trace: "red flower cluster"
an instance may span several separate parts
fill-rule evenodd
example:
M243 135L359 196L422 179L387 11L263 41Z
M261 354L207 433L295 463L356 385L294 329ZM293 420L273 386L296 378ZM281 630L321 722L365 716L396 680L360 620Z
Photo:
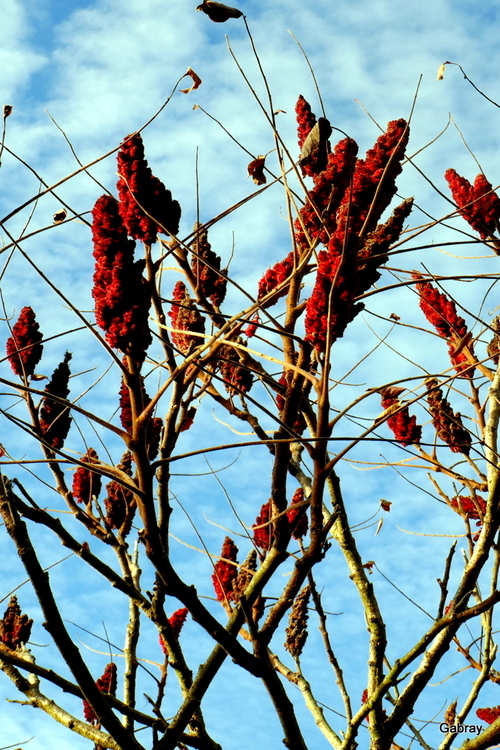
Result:
M470 519L479 519L479 523L475 524L481 527L483 517L486 510L486 502L480 495L475 495L474 497L468 496L459 496L452 498L451 503L452 507L460 513L460 511L466 515Z
M33 375L36 366L40 360L42 355L43 349L41 342L43 338L36 320L35 314L31 307L27 306L21 310L18 320L12 328L12 336L6 341L6 353L13 371L18 376L24 378L28 378Z
M454 413L448 401L443 396L442 390L437 387L439 381L431 378L426 381L426 385L428 390L427 399L433 424L440 439L448 445L452 452L457 453L463 453L469 456L471 444L471 437L468 431L463 427L460 413Z
M102 484L101 475L83 467L79 466L76 470L73 478L72 489L72 493L75 500L79 503L84 503L89 506L93 499L98 497L100 493ZM81 461L86 464L93 464L98 462L98 456L96 451L92 448L88 448Z
M69 392L68 384L70 375L70 369L68 363L73 356L67 351L63 360L53 372L51 379L44 389L46 394L41 403L39 415L39 424L44 440L56 449L62 448L70 428L72 418L70 408L61 403L50 398L51 395L63 399L67 399Z
M148 456L149 460L154 460L158 452L160 437L163 424L162 419L158 417L151 417L148 422L146 430L146 441L148 449ZM132 413L129 389L122 378L119 395L120 415L120 419L123 429L132 435L133 426L132 421ZM140 377L142 396L142 409L146 408L152 400L145 390L143 377Z
M308 526L307 505L296 507L305 500L303 488L298 488L293 495L290 506L287 512L287 517L292 533L293 538L298 539L303 537L307 534Z
M197 346L203 343L203 338L192 334L205 332L205 319L201 316L187 290L185 285L182 281L178 281L175 286L172 295L173 302L171 309L168 314L172 321L172 327L177 330L171 332L172 340L176 347L184 354L188 352L192 343Z
M474 369L468 363L467 355L463 350L463 345L466 341L468 349L472 353L472 345L469 341L469 333L464 319L458 316L455 303L444 294L440 292L428 281L424 281L422 276L417 272L412 272L412 278L418 281L416 288L420 297L420 306L426 318L434 327L439 335L447 340L450 359L459 377L473 377Z
M136 508L136 501L134 493L117 482L113 481L106 486L107 496L104 501L106 512L105 520L109 528L118 530L124 538L130 531ZM126 451L117 467L129 476L132 476L131 464L132 458L131 452Z
M451 190L454 201L460 209L460 213L473 229L477 230L482 240L487 239L499 230L500 212L500 199L493 190L492 186L483 174L477 174L473 187L466 178L458 175L454 169L448 169L445 173L445 177Z
M295 266L294 257L294 253L290 252L285 259L276 263L272 268L268 269L259 282L258 287L258 299L261 300L278 287L283 284L282 288L271 297L263 303L262 307L266 308L274 305L277 301L288 293L288 284L283 283L290 278Z
M343 256L335 247L335 236L331 237L328 251L321 251L318 255L318 266L315 284L311 295L307 303L305 323L306 338L320 353L325 351L329 330L331 343L343 335L346 327L363 308L362 303L354 304L357 286L356 257L347 253Z
M152 340L148 325L148 318L151 301L149 288L142 274L144 267L144 260L134 262L134 241L127 238L127 233L118 209L118 204L114 198L104 194L96 203L92 211L93 219L92 231L94 248L95 268L92 295L95 302L96 323L106 332L106 340L111 347L119 349L139 362L144 360L146 351Z
M22 614L16 597L15 595L10 598L8 606L4 613L4 617L0 621L0 642L8 648L14 650L18 648L29 641L33 620L29 618L26 614Z
M299 147L302 148L304 142L317 121L315 114L312 112L309 104L302 95L299 95L295 108L297 126L297 134Z
M245 337L250 338L254 336L259 326L260 322L260 317L258 313L257 313L252 317L251 321L244 331Z
M248 393L253 384L253 372L247 367L241 366L238 354L238 350L229 345L224 345L218 351L219 358L218 363L221 376L223 379L225 388L230 395L243 394Z
M148 244L155 243L157 232L178 234L181 211L179 203L172 199L171 193L158 178L153 175L144 156L144 148L141 136L136 134L127 137L121 146L117 158L119 178L117 185L120 202L119 211L130 237Z
M500 716L500 706L492 708L480 708L476 710L477 717L488 724L494 723ZM489 738L492 740L495 738Z
M112 696L116 695L117 683L117 667L115 663L108 663L101 677L96 681L96 685L99 691L111 694ZM89 703L85 700L83 700L83 707L84 717L87 722L96 725L100 723Z
M189 611L187 608L181 608L174 612L170 618L169 617L169 622L175 637L179 637L180 633L185 622ZM159 642L164 654L168 656L168 649L161 635L159 637Z
M349 188L353 177L358 150L358 146L355 141L347 137L339 141L332 153L329 153L325 170L319 174L313 176L314 184L313 190L309 191L307 200L299 213L300 217L295 220L295 233L297 244L304 249L309 247L310 242L318 241L326 245L331 234L337 227L337 212L341 202Z
M209 299L215 307L220 307L225 297L226 293L227 279L216 272L220 270L221 261L220 257L212 250L208 238L207 230L200 228L200 225L195 225L196 238L191 247L193 254L191 265L193 273L196 279L197 286L201 291L205 298Z
M404 446L420 443L422 427L417 425L415 416L410 417L408 407L404 406L400 409L401 403L398 397L405 389L394 387L382 389L381 394L382 407L385 409L399 409L387 419L387 423L394 435L397 442Z
M391 216L385 224L380 224L371 232L367 236L357 256L358 266L357 264L358 284L356 292L357 296L369 290L371 286L377 282L381 275L377 269L388 261L387 254L391 245L397 241L404 227L404 223L413 209L413 197L405 200L395 208Z
M270 522L271 516L271 501L269 501L262 505L260 512L252 526L254 530L253 539L256 546L265 551L269 549L273 542L274 538L273 526Z
M307 306L305 323L306 337L321 353L325 350L328 331L332 343L344 333L346 327L363 308L362 304L354 305L355 297L365 291L378 276L377 269L386 259L386 249L399 235L404 221L413 206L408 202L399 207L390 221L380 228L376 226L381 214L388 206L396 191L395 179L401 171L401 164L408 137L408 127L404 120L389 122L387 130L377 141L373 149L368 151L364 160L358 159L353 170L344 168L344 179L352 173L352 178L345 188L342 195L338 193L337 200L329 200L327 216L322 225L330 234L326 251L319 252L316 282ZM318 235L323 242L317 217L313 221L311 236ZM344 141L343 156L351 150L350 141ZM307 217L304 213L302 218L308 229ZM349 161L344 158L342 164L349 166ZM365 236L360 238L362 228Z
M236 578L238 573L238 569L236 565L231 564L231 560L234 564L237 560L238 549L230 537L225 537L221 552L221 558L215 565L212 580L216 596L218 601L223 602L234 600L233 586L233 582Z

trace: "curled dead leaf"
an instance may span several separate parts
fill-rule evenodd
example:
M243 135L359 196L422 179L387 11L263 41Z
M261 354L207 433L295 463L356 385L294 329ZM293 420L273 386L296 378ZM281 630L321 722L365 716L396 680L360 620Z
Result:
M380 506L382 510L386 512L390 512L391 508L392 502L388 501L384 499L380 499Z
M213 22L221 23L233 18L238 18L243 15L242 11L215 1L216 0L206 0L200 5L195 10L204 12Z
M193 71L191 67L189 67L184 77L189 76L193 81L193 85L189 88L184 89L180 89L181 93L187 94L194 90L198 89L202 82L201 78L197 75L195 71Z
M190 407L187 411L184 419L180 427L180 432L189 430L193 423L197 409L194 407Z
M324 154L326 159L328 140L332 132L331 126L328 120L324 117L320 117L309 133L302 146L300 157L300 161L301 165L308 164L316 155Z
M64 209L62 209L53 214L53 222L57 224L62 222L66 219L67 215L67 211Z
M265 184L267 181L266 175L264 173L264 169L266 156L260 155L248 164L247 170L249 176L251 176L255 184L260 185Z
M439 81L444 79L444 75L446 63L444 63L438 68L436 81Z
M11 114L13 110L13 105L4 105L3 110L3 117L6 118L11 115Z

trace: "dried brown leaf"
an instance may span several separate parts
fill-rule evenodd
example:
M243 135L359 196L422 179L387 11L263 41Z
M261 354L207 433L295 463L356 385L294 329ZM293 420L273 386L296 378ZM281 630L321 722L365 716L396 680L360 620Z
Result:
M191 67L189 67L184 77L189 76L193 81L193 85L189 88L184 89L180 89L180 93L188 94L192 91L198 89L202 82L201 79ZM197 107L197 105L194 106Z
M251 176L255 184L260 185L265 184L267 181L266 175L264 174L265 160L266 156L260 155L258 157L249 163L247 168L249 176Z
M237 9L212 0L206 0L200 5L195 10L204 12L213 21L219 23L225 22L231 18L240 18L243 14L241 11Z

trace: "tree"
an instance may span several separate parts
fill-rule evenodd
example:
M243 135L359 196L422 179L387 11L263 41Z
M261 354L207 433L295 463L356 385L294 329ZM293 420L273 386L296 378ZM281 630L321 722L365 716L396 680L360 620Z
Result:
M298 148L283 141L271 95L263 107L275 141L275 162L253 153L247 170L257 186L248 201L281 186L291 232L289 250L263 271L257 289L234 276L209 241L213 225L239 209L238 203L210 221L197 221L191 232L182 227L180 203L147 164L141 131L132 132L116 149L119 183L96 199L88 238L93 247L92 313L79 310L54 273L48 276L23 248L26 236L15 237L3 220L9 250L20 254L77 319L77 329L47 337L30 299L14 317L6 310L6 359L13 373L1 380L11 399L2 411L6 426L0 506L11 553L15 548L38 601L39 617L24 610L24 588L11 597L1 623L0 668L28 703L101 748L215 748L227 746L205 704L232 662L242 673L237 700L243 702L249 680L264 684L286 747L301 750L318 742L303 716L302 700L327 745L346 750L361 746L384 750L410 742L445 750L461 732L469 750L494 746L500 739L500 708L484 698L498 678L492 613L498 600L498 401L500 388L498 322L463 304L456 281L493 285L499 273L444 274L415 266L421 234L457 214L461 219L453 245L480 244L492 257L498 255L500 200L482 172L473 185L450 168L445 175L451 189L449 216L412 229L413 199L396 197L398 176L414 161L406 154L411 124L405 119L392 120L363 158L352 135L336 138L326 112L317 118L303 95L297 101ZM402 532L383 524L398 504L398 518L413 522L412 508L398 503L404 480L421 502L420 518L433 514L437 522L411 545L426 572L426 558L439 561L438 581L416 575L409 594L396 584ZM68 624L69 601L56 571L47 571L47 538L67 548L66 571L93 589L74 587L70 596L122 637L106 637L97 660L78 644L77 626ZM196 472L217 481L231 508L209 532ZM365 494L362 481L352 481L353 466L381 471L384 498L371 497L373 516L360 519L356 501ZM375 343L359 342L361 313L375 299L383 300L371 312L381 318L386 332ZM427 703L432 681L467 667L453 685L461 700ZM375 558L385 543L396 600ZM199 540L179 549L177 528L184 533L183 512ZM59 350L59 362L50 377L42 371L45 349ZM387 345L408 356L403 370L381 350ZM319 674L307 658L308 634L321 658ZM99 348L98 373L87 380L88 354ZM74 219L70 204L54 216L55 226ZM46 186L20 208L54 194L58 186ZM236 465L212 467L212 457L227 454ZM419 326L405 320L411 306L421 317ZM417 704L427 711L423 725L413 715ZM212 408L224 429L208 427ZM457 537L464 539L463 563L456 553ZM336 618L353 623L339 635ZM50 651L41 650L44 629L50 638Z

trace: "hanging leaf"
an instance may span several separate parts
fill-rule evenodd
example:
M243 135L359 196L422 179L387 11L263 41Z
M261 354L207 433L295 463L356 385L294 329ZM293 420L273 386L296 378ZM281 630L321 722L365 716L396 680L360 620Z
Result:
M300 157L300 162L301 166L305 166L317 157L323 158L326 165L326 157L328 150L328 140L332 132L331 126L329 122L326 118L320 117L307 136L302 146Z
M198 89L202 82L201 78L197 75L195 71L193 71L191 67L189 67L184 77L189 76L193 81L193 85L189 88L184 89L180 89L181 93L187 94L194 90Z
M265 184L267 181L266 175L264 173L265 160L266 156L260 155L258 157L249 163L247 168L249 176L251 176L255 184L260 185Z

